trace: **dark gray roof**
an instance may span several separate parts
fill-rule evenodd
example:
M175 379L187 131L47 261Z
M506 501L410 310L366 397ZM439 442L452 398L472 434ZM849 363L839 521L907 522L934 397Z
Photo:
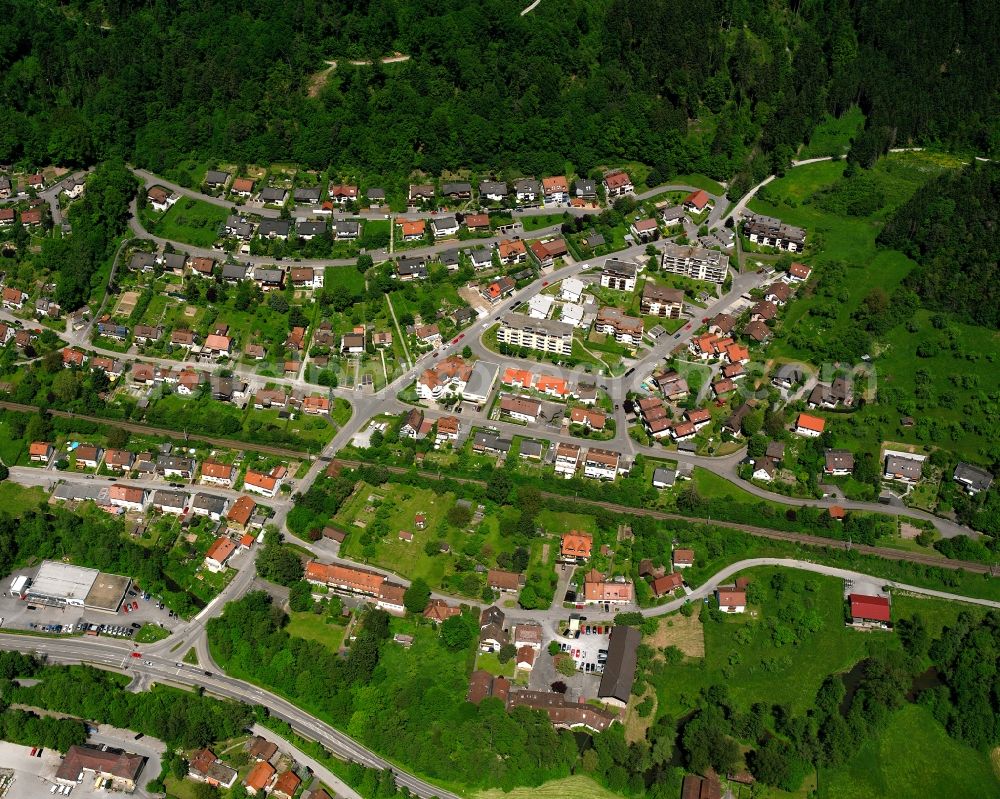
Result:
M442 185L442 194L446 195L459 194L471 194L472 187L470 183L466 182L449 182Z
M537 458L541 457L542 449L542 443L536 440L525 440L521 442L520 449L520 454L524 456Z
M490 181L481 181L479 185L479 193L482 195L501 195L506 196L508 189L506 182Z
M340 220L335 223L335 231L337 235L360 235L360 222L353 220Z
M160 506L179 508L186 506L188 496L186 493L176 491L156 490L153 496L153 504Z
M469 307L463 307L455 310L452 314L452 318L458 323L471 320L476 318L476 313Z
M399 275L415 275L424 276L428 273L423 260L419 258L401 258L397 265L397 271Z
M154 266L156 258L154 254L145 252L135 252L130 260L130 268L140 270L144 268Z
M514 182L515 192L529 192L540 193L541 189L541 185L537 180L531 179L521 179Z
M680 206L674 206L665 209L662 213L662 218L666 221L672 221L682 219L685 217L685 210Z
M435 231L440 230L445 230L456 229L458 225L457 219L453 216L447 216L445 217L437 218L431 221L431 226Z
M241 280L245 279L247 270L245 264L231 263L223 264L222 273L223 278L227 280Z
M220 515L226 510L226 499L221 496L204 493L197 493L194 497L190 507L204 510Z
M473 263L476 265L488 264L492 262L492 252L486 249L474 249L468 251L469 256Z
M366 192L366 196L370 199L384 200L386 196L385 190L381 188L369 188Z
M457 248L442 251L439 256L440 261L447 266L456 266L460 264L460 250Z
M637 273L637 267L634 263L630 263L616 259L610 259L605 262L602 272L609 274L621 275L634 278Z
M285 220L275 219L263 219L259 225L257 231L259 236L287 236L290 230L290 222Z
M485 449L492 451L505 453L509 452L511 445L511 440L501 438L498 433L491 431L476 431L473 442L474 448Z
M988 471L964 462L960 462L956 467L954 474L954 480L966 484L972 491L976 492L989 489L993 481L993 477Z
M296 234L299 236L316 236L324 234L327 229L327 225L325 221L300 221L296 223Z
M157 469L162 471L168 469L177 470L194 471L195 467L195 463L193 459L166 455L161 455L156 460Z
M223 229L227 232L239 238L248 238L252 235L253 229L252 225L248 222L240 217L235 215L230 215L227 219Z
M654 471L652 481L666 486L670 486L674 485L676 477L676 472L665 468L656 468Z
M300 187L294 190L293 197L296 202L314 202L318 201L321 195L321 189L318 187Z
M185 253L172 252L174 253L164 253L162 256L162 261L165 267L172 269L182 269L188 259Z
M591 196L596 194L596 182L589 179L579 179L575 181L574 186L576 193L581 196Z
M253 272L253 277L255 281L269 283L282 283L284 272L280 269L256 267Z
M595 233L593 234L588 234L585 238L587 246L592 248L604 245L606 241L603 235L599 233Z
M265 202L283 202L287 196L288 193L286 189L273 187L266 187L260 191L260 199Z
M230 177L230 173L224 171L214 170L208 170L206 174L205 181L206 184L215 185L220 185L226 183Z
M641 634L637 629L627 626L617 625L612 628L608 649L608 656L598 692L600 698L610 697L626 704L629 699L637 665L637 649L641 639Z

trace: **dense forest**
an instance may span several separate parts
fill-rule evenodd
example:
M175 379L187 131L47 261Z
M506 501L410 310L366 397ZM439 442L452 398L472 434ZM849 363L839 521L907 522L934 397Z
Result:
M332 165L373 175L405 176L414 168L436 174L448 168L560 173L569 161L582 171L613 161L638 160L667 176L691 169L734 180L734 193L788 160L827 110L837 115L860 103L868 126L854 143L854 158L864 165L889 146L931 142L989 153L997 148L1000 6L987 0L945 4L896 0L782 0L760 5L741 0L712 0L695 8L665 0L572 0L542 4L522 18L522 3L462 0L433 4L404 0L346 3L317 0L181 0L172 3L131 0L6 0L0 28L0 162L86 164L119 155L156 171L174 167L184 158L262 163L291 160L316 169ZM410 60L357 68L346 59L376 59L399 51ZM324 76L327 58L340 62Z
M929 308L951 311L972 322L1000 330L1000 227L996 224L1000 213L1000 165L993 163L975 163L960 171L948 172L929 183L892 214L878 238L879 244L902 251L920 264L908 277L906 283Z

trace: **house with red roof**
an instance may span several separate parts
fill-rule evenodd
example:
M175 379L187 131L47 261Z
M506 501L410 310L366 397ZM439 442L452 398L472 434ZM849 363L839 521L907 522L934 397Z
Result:
M690 193L684 200L682 204L685 209L694 213L700 213L712 204L712 200L709 194L705 191L700 189Z
M819 417L804 413L800 413L798 417L793 431L800 436L813 438L818 437L824 432L825 426L825 420Z
M891 626L890 602L887 597L857 594L851 593L848 598L850 609L851 624L855 626L868 627L880 627L887 628Z

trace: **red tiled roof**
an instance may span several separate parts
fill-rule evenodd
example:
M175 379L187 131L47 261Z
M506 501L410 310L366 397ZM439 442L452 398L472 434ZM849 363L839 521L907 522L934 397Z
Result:
M884 597L870 596L852 593L849 597L852 618L858 618L884 622L889 622L891 618L889 601Z

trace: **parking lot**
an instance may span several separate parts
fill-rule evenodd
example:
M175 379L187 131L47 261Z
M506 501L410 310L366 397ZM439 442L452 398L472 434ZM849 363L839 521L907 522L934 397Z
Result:
M574 697L592 698L596 696L601 675L604 669L604 660L608 646L611 622L602 620L589 620L584 617L581 621L579 638L569 630L567 622L561 622L554 634L550 630L546 631L546 648L549 640L556 642L573 659L578 671L570 678L558 672L554 666L554 659L545 655L536 659L535 667L531 673L529 684L532 689L549 690L553 682L564 682L567 686L567 696Z
M72 625L72 634L82 634L81 622L99 625L123 627L133 631L147 623L155 623L170 631L181 623L180 619L170 616L170 611L166 607L158 608L156 599L152 596L148 601L133 587L125 599L131 609L126 614L124 610L125 602L117 613L95 610L74 606L51 606L13 596L9 590L11 580L19 574L33 575L34 570L23 570L4 579L3 586L6 590L0 593L0 629L28 629L40 632L66 633L68 625ZM43 628L57 626L63 629L47 630ZM131 611L133 604L137 608Z

